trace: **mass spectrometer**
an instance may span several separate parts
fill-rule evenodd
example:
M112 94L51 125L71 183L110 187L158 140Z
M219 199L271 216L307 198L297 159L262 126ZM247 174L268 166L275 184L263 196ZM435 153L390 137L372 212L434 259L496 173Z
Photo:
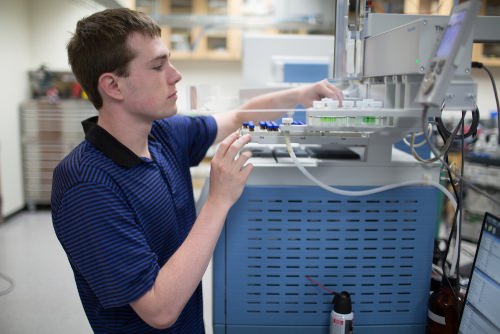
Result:
M355 20L349 19L349 1L337 1L333 82L344 90L343 104L327 99L316 101L312 107L283 110L284 118L256 124L246 123L240 132L251 133L254 169L241 197L230 211L214 255L213 268L213 327L215 333L327 333L332 299L331 291L348 291L352 298L355 333L423 333L425 329L435 234L439 219L443 194L456 206L455 198L440 182L441 165L436 158L428 160L394 149L393 144L406 137L414 152L414 135L421 132L428 136L428 119L440 116L443 109L456 110L476 110L476 86L471 77L472 31L480 2L470 1L454 7L450 16L372 15L365 1L358 1ZM298 112L306 116L300 121L294 117ZM452 145L446 141L444 149Z

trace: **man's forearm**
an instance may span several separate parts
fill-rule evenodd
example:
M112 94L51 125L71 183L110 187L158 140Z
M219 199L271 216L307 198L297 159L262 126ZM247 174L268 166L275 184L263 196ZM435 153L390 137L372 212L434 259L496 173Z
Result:
M216 140L217 143L230 133L238 129L242 122L253 120L257 122L263 120L273 120L281 117L285 114L284 110L291 109L300 104L307 108L312 106L313 101L319 100L325 97L332 98L338 100L342 103L343 96L340 90L326 80L312 84L269 93L258 96L251 99L245 103L238 109L234 111L217 114L214 115L218 126L218 132ZM259 112L254 110L265 110L265 112Z
M291 94L290 90L285 91L275 92L258 96L253 98L241 105L238 109L214 115L217 123L218 129L216 140L217 143L232 132L236 131L242 124L244 122L252 121L257 122L264 120L274 120L284 116L283 109L293 108L297 103L293 101L297 99L297 94ZM273 109L278 109L279 107L280 110L273 111Z
M173 325L199 284L209 263L230 207L235 203L241 194L253 166L247 162L251 155L245 153L237 155L241 148L249 142L251 136L241 136L233 134L223 140L216 152L211 162L209 195L204 205L184 242L160 270L152 288L137 300L131 303L132 307L143 320L152 326L158 328L165 328Z
M201 211L187 238L175 253L161 269L152 289L139 299L131 304L134 309L143 320L152 326L158 328L165 328L173 325L200 282L207 268L225 220L228 209L208 202Z

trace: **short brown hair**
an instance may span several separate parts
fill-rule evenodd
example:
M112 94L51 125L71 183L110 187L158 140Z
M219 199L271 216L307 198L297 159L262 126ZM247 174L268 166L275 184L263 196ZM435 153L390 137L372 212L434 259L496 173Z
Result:
M80 20L77 24L75 32L67 46L69 63L76 78L88 96L89 100L93 103L96 109L101 109L103 102L97 87L99 77L104 73L109 72L125 77L129 75L128 63L136 56L127 44L127 39L131 33L138 32L153 38L161 36L161 29L155 21L143 13L123 8L100 11Z

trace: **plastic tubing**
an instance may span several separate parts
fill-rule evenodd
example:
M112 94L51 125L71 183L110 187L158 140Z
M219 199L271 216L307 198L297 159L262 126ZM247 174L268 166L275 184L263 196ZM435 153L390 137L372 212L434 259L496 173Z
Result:
M432 186L442 191L456 209L457 205L456 199L454 197L445 187L438 183L419 180L413 180L372 188L367 190L353 191L344 190L332 187L322 182L307 171L297 158L293 150L288 134L285 134L285 141L288 152L292 160L296 166L310 181L327 191L337 194L347 196L366 196L396 188L401 187L415 185L423 185Z
M413 180L372 188L367 190L355 191L348 191L329 186L319 180L307 171L297 158L293 150L289 136L286 132L284 138L289 155L296 166L308 179L321 188L332 193L347 196L365 196L405 186L420 185L432 186L440 190L447 197L456 211L457 205L457 201L451 192L439 183L433 182L428 182L421 180ZM450 272L453 275L456 269L455 266L457 254L456 246L452 258L452 266ZM457 215L457 220L460 219L460 214Z

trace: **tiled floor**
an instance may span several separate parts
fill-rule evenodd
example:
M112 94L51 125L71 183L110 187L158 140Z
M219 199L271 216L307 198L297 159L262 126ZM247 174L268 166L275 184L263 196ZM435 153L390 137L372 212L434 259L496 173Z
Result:
M5 334L57 334L61 333L84 334L92 333L86 318L78 296L71 269L65 254L56 237L53 230L49 211L39 211L35 212L21 212L0 226L0 273L12 279L14 283L14 288L9 294L3 294L11 285L0 275L0 333Z

